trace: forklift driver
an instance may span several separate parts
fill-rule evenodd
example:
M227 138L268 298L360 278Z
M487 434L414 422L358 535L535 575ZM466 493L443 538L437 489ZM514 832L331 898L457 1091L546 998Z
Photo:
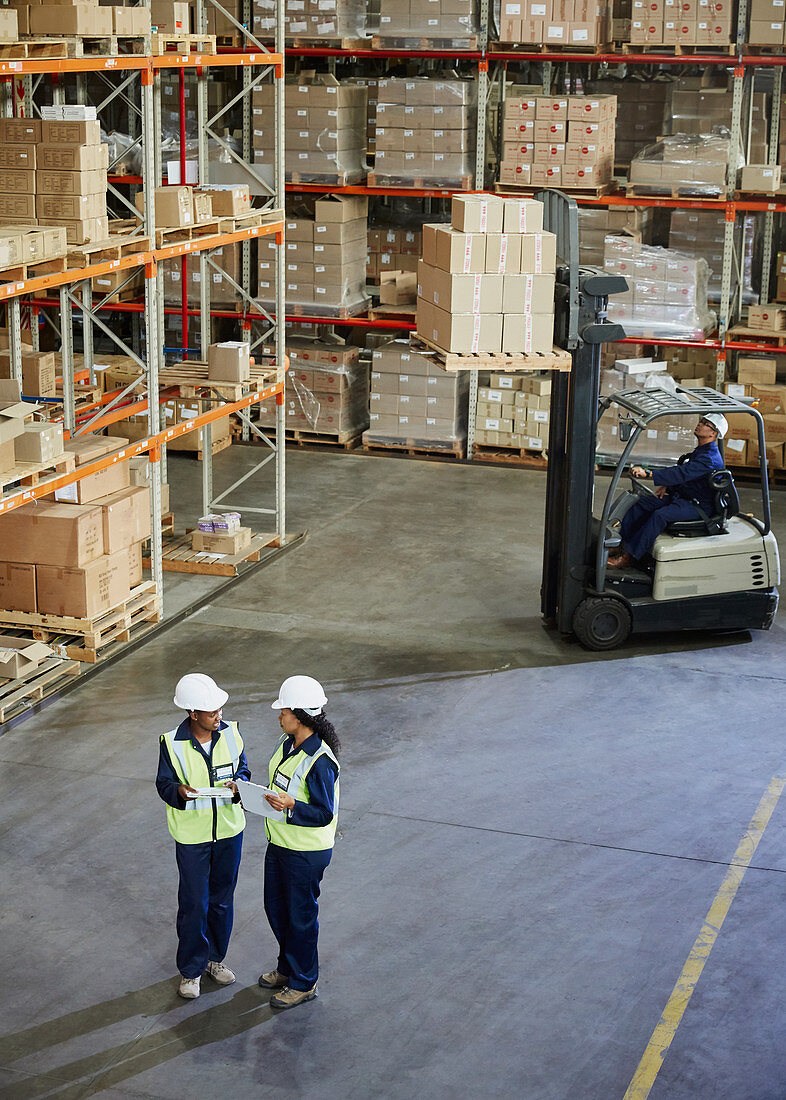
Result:
M609 558L608 565L612 568L624 568L643 558L650 552L657 537L670 522L702 518L701 513L710 514L713 508L712 494L707 479L709 472L724 468L724 462L717 445L717 440L724 437L728 429L728 422L721 413L709 413L700 418L694 432L698 445L683 464L660 470L648 471L638 465L631 468L632 477L643 479L651 478L656 487L655 493L640 496L624 515L621 524L621 550Z

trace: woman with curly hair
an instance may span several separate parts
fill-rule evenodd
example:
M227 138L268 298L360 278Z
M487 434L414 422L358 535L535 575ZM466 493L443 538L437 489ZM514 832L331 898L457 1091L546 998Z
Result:
M339 741L334 728L323 712L327 699L321 684L310 676L291 676L282 684L273 708L279 711L279 723L284 734L269 763L269 788L277 793L265 796L272 808L282 813L282 819L265 818L269 843L265 858L264 904L268 921L280 948L276 969L259 976L260 986L277 990L269 1005L283 1010L314 999L317 995L318 961L318 901L322 876L332 857L339 803Z

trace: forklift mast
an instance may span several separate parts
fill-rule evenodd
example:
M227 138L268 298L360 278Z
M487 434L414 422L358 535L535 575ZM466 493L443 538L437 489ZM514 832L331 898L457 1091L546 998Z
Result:
M543 191L534 196L544 204L544 229L556 235L557 265L555 296L555 345L572 352L571 372L552 372L541 611L546 623L566 633L571 630L574 612L585 593L585 587L592 568L592 515L600 380L601 344L621 340L625 335L621 326L606 320L607 296L627 290L626 279L579 265L578 207L575 200L558 191Z

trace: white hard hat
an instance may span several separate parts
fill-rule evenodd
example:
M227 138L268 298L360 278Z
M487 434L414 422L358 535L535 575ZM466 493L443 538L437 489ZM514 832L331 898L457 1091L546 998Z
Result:
M296 675L288 678L281 685L277 699L272 705L272 709L300 709L312 716L318 715L327 701L322 685L315 679L309 676L301 675Z
M724 438L728 431L729 426L726 417L721 413L708 413L703 416L703 418L711 423L716 429L720 438Z
M222 708L229 698L228 693L219 687L211 677L200 673L191 673L182 677L177 683L173 703L179 708L189 711L194 710L211 712Z

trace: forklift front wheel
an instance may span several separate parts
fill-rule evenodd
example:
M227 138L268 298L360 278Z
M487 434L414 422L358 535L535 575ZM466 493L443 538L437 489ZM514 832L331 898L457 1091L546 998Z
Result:
M580 642L585 648L597 651L614 649L622 645L630 635L632 624L631 613L624 603L613 597L600 596L585 598L577 607L573 619L573 629Z

